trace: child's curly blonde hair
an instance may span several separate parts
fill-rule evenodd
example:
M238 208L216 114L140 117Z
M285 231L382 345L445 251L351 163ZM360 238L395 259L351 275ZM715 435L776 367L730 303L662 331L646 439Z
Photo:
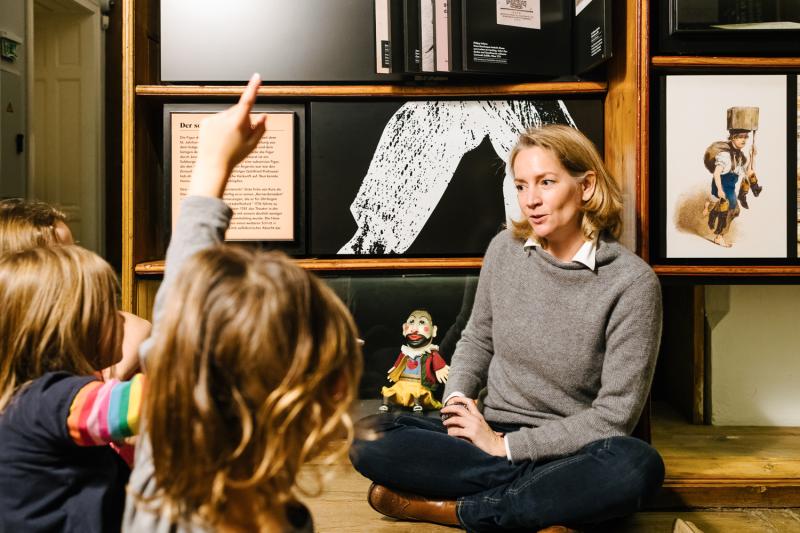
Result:
M231 513L229 504L246 492L265 513L274 512L294 499L295 482L301 466L325 450L334 439L341 456L352 438L352 422L348 413L361 374L362 358L356 328L346 307L324 283L293 263L285 254L222 245L202 251L188 260L171 291L145 368L150 376L143 414L153 449L157 506L167 505L175 519L199 518L212 525L223 523Z

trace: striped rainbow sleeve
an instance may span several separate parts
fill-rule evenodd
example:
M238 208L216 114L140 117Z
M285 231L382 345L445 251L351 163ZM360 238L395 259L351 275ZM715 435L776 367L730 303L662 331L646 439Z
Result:
M73 441L80 446L90 446L103 445L113 442L118 442L127 437L138 433L143 391L146 381L143 374L137 374L129 381L121 382L115 379L107 381L92 381L80 389L72 402L67 422L67 427Z

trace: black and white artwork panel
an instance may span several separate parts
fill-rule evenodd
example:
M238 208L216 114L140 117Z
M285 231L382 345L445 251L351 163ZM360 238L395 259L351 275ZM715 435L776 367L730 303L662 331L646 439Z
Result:
M482 255L490 240L508 220L521 217L512 180L505 162L520 133L528 128L553 123L566 124L580 129L602 149L603 123L602 101L598 99L538 99L534 100L500 100L377 102L314 102L311 106L311 190L310 253L315 255L368 256L457 256Z

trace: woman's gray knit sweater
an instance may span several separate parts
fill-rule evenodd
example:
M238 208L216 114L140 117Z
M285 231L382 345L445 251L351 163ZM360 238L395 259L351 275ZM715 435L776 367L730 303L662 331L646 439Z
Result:
M471 316L455 351L444 397L457 390L474 399L485 385L488 391L483 404L486 420L528 426L507 435L512 461L543 461L573 454L588 443L608 437L628 434L633 430L644 405L652 379L659 345L662 319L660 284L655 274L644 261L612 239L602 238L598 241L594 271L581 264L561 262L540 248L527 249L506 230L494 238L486 253Z

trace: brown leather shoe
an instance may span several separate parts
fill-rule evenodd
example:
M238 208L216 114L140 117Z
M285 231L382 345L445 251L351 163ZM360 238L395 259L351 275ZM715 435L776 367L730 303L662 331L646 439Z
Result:
M556 525L552 526L542 529L538 530L538 533L580 533L576 530L572 529L565 526Z
M456 513L456 500L433 500L417 495L395 491L379 484L373 483L368 490L368 502L374 510L386 516L402 520L411 520L429 522L445 525L455 526L459 525Z

